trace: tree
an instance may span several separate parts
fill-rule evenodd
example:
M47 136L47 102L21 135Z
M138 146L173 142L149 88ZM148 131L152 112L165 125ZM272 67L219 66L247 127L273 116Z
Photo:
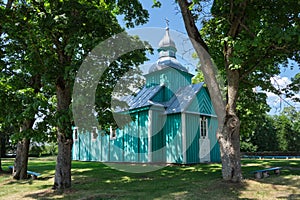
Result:
M5 54L1 68L1 83L8 88L4 91L6 96L2 102L6 107L8 112L5 115L5 123L9 126L13 126L15 131L11 139L17 143L17 149L14 167L14 179L27 179L27 168L29 147L31 139L35 137L37 138L38 133L43 134L43 130L32 130L36 120L36 116L46 112L50 108L47 106L49 98L45 97L46 91L46 87L43 88L43 95L41 92L42 84L40 67L42 63L41 61L45 55L37 49L35 40L38 40L38 36L31 33L38 28L35 25L30 23L31 17L26 11L25 7L16 3L12 9L6 10L2 23L2 32L3 32L1 44ZM22 34L18 34L19 28L23 29ZM42 128L37 123L36 122L36 127ZM13 1L8 2L8 4L12 5Z
M7 4L3 7L1 5L0 10L1 8L0 12L0 16L4 16L5 12L7 12L7 10L11 9L12 4L14 0L9 0L5 3ZM2 137L4 136L0 136L0 148L1 152L0 159L0 171L2 171L1 162L1 158L3 155L3 151L5 148L3 145L4 138ZM3 50L4 49L0 48L0 65L3 64L2 60L4 55L3 54ZM0 132L3 128L3 123L2 125L3 117L0 122ZM2 31L2 25L0 22L0 37L1 37L3 32ZM4 4L2 3L4 2L0 1L0 5ZM1 18L2 20L2 17Z
M288 151L299 152L300 150L300 114L299 110L298 113L294 107L286 107L279 116L275 116L274 119L274 126L276 127L277 133L278 144L280 151Z
M211 19L205 20L201 19L202 1L198 0L189 1L187 0L181 0L176 2L178 2L186 29L192 43L201 62L201 69L204 75L218 118L219 125L217 133L217 137L220 145L222 164L222 175L224 180L238 182L242 180L242 176L240 160L240 120L237 115L236 107L239 94L239 88L243 86L243 90L251 90L255 86L259 86L266 90L276 90L271 86L269 78L279 73L279 64L283 63L287 66L287 59L289 58L299 62L299 21L298 19L299 9L298 1L294 0L290 1L252 1L244 0L240 1L216 0L212 2ZM224 76L226 83L226 96L224 101L217 81L213 63L211 59L212 58ZM196 25L196 20L202 20L203 28L199 31Z
M291 83L285 88L283 89L284 93L285 91L286 97L292 98L290 99L295 102L300 102L300 98L295 95L295 94L299 94L300 92L300 73L297 73L292 79L292 83Z
M278 151L282 150L279 147L279 142L278 133L275 126L275 121L273 117L265 114L263 115L262 116L261 123L258 125L254 131L254 133L250 138L250 142L257 147L257 151L261 152L266 151Z
M123 14L129 28L146 22L148 17L147 11L142 8L140 3L136 0L127 3L123 1L116 1L112 0L108 1L60 1L56 0L38 1L24 1L15 3L15 9L19 11L20 17L19 23L10 23L11 29L25 30L27 34L24 35L25 41L32 41L32 36L35 42L28 45L25 52L37 59L21 60L20 70L33 75L34 69L39 66L37 70L40 74L43 85L40 91L45 91L45 86L54 90L56 95L56 103L55 124L57 128L58 154L55 174L54 189L62 189L71 187L71 152L73 140L72 139L72 116L71 112L72 94L72 90L75 76L83 60L88 54L98 43L115 34L123 31L116 19L116 14ZM131 62L124 62L124 65L119 64L117 65L127 69L132 63L139 63L146 59L144 49L134 53L130 58L137 57ZM11 40L9 44L17 44L19 41L16 34L15 40ZM118 72L112 67L112 71ZM127 56L123 61L129 59ZM114 77L123 76L121 74ZM105 93L108 91L99 91Z

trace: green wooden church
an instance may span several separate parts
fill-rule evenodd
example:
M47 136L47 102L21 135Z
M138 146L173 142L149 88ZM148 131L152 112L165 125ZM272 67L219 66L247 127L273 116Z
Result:
M220 152L218 143L216 137L217 123L217 117L213 108L208 91L203 83L195 84L190 83L193 76L176 58L176 46L169 33L169 29L167 27L165 34L159 44L159 57L156 63L150 67L148 74L145 75L146 80L146 84L136 95L123 97L123 100L127 102L129 108L119 112L129 113L133 120L120 129L110 130L110 134L100 134L100 130L95 127L91 132L83 134L78 134L78 129L74 127L73 160L113 162L161 163L166 163L189 164L207 162L220 162Z

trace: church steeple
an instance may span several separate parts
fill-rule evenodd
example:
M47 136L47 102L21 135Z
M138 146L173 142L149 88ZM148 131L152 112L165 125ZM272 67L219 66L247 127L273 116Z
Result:
M175 43L170 37L168 20L166 18L166 25L165 34L164 36L159 43L158 51L159 53L159 57L156 63L151 66L148 72L150 74L154 72L161 71L159 70L170 68L178 70L185 72L189 72L186 68L182 66L176 58L176 53L177 51Z
M159 58L166 57L171 57L176 58L176 51L177 51L176 47L175 42L171 39L169 31L169 26L168 22L169 22L166 18L166 31L164 36L160 42L159 41L159 46L158 50L159 54Z

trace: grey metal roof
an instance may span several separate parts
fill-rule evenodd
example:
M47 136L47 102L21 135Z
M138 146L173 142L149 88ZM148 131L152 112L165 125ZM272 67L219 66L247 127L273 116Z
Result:
M134 96L128 96L121 98L121 101L126 101L129 107L130 108L118 110L117 112L119 112L127 110L131 110L148 106L154 105L158 106L165 107L165 114L169 114L181 112L185 111L200 90L203 86L204 83L200 83L198 84L193 84L183 87L179 88L178 90L170 100L166 102L154 102L151 100L159 91L164 86L156 85L158 86L148 87L144 87Z
M150 67L149 72L150 73L161 70L162 69L170 67L176 69L186 72L188 72L188 70L180 64L180 63L176 58L168 57L161 57L157 62Z
M184 111L189 105L191 102L196 96L196 95L200 90L203 86L204 83L200 83L196 84L192 84L185 87L180 88L170 100L166 104L166 114L176 113Z
M176 49L176 47L175 42L171 39L169 31L169 29L167 26L166 31L164 36L159 43L159 46L160 48L165 47L172 47Z
M157 85L158 86L148 87L145 86L135 95L128 96L121 98L121 101L125 101L128 104L129 108L125 110L130 110L148 106L152 105L154 104L150 101L151 99L163 86ZM121 110L124 111L124 110L125 109ZM120 109L119 111L121 111Z

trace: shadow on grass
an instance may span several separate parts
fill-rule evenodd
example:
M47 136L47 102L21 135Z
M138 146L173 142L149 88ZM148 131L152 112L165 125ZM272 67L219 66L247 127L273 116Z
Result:
M265 195L271 198L275 195L277 199L298 199L300 195L296 192L300 189L299 182L299 176L300 172L297 167L300 163L300 160L296 161L276 160L243 160L243 173L246 180L239 184L235 184L222 181L221 176L221 164L203 164L188 166L167 166L159 170L147 173L130 173L114 170L102 163L96 162L83 162L73 161L72 168L72 188L62 191L53 191L48 183L38 187L39 190L34 191L29 194L24 195L24 198L39 199L124 199L219 199L254 199L268 199L262 197ZM272 175L266 179L255 180L251 171L268 167L274 167L276 166L283 167L282 174L278 176ZM39 169L40 174L44 172L46 177L53 178L52 170L53 164L47 165L46 161L44 167L40 162L38 168L33 161L32 167ZM287 188L289 192L281 192ZM128 167L134 166L129 164Z
M105 165L100 163L78 162L74 162L72 170L72 188L64 191L63 193L57 193L57 191L44 191L27 195L24 197L37 199L38 198L49 199L53 198L70 199L238 199L241 190L247 186L247 183L236 184L223 182L221 178L221 165L217 164L186 166L168 166L157 171L146 173L128 173L115 170L110 168Z

